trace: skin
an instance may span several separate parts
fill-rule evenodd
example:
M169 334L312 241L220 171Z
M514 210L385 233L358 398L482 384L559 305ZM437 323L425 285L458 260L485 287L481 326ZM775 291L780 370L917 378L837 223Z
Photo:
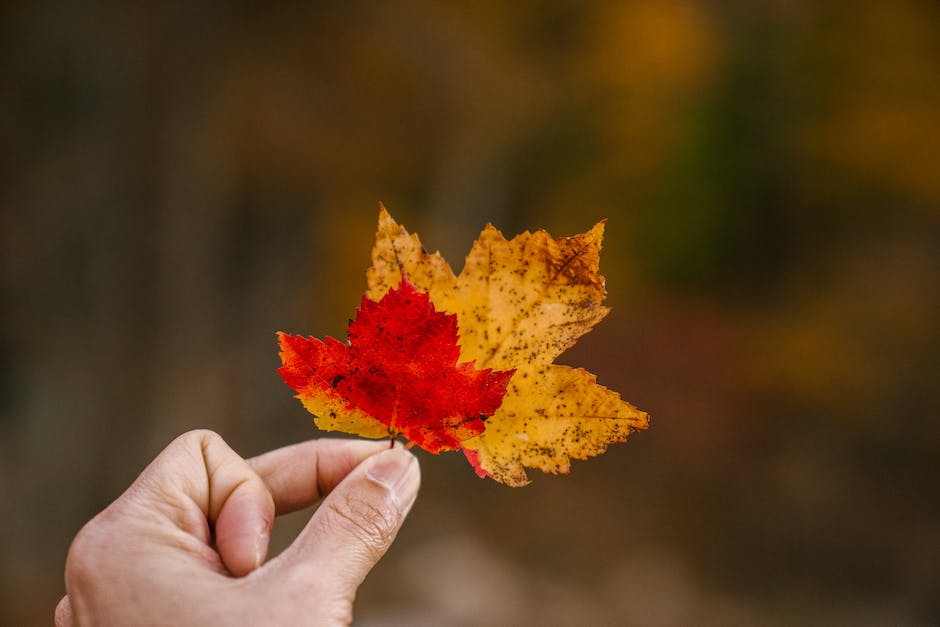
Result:
M162 451L122 496L80 529L70 548L65 567L66 595L55 610L57 627L91 625L155 626L160 625L346 625L351 622L353 602L359 584L391 545L417 494L421 478L416 458L400 448L388 449L388 443L350 440L314 440L282 448L245 461L214 432L202 430L183 434ZM274 516L312 505L322 498L322 503L294 543L274 559L265 561Z

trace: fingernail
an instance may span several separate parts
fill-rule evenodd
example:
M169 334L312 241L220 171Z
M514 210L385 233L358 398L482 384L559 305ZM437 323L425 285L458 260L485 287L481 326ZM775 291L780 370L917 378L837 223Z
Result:
M270 539L270 534L269 530L265 528L258 535L256 539L255 550L255 568L260 567L266 557Z
M388 488L394 498L399 505L408 506L415 499L420 481L417 460L412 454L400 449L390 449L375 455L369 459L369 466L366 471L366 475L372 480Z

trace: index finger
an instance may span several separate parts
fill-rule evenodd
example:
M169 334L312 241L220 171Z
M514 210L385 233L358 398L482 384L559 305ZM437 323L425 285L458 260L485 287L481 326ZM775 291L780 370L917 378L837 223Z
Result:
M361 462L372 455L389 448L388 440L377 441L346 439L315 439L277 449L247 460L267 486L274 500L277 515L289 513L310 506L327 494Z

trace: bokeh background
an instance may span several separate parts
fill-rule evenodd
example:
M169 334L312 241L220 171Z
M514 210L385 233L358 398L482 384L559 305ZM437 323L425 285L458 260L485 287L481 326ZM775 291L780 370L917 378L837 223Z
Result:
M456 267L487 220L509 235L536 227L567 236L609 218L602 264L614 312L561 360L585 367L653 417L652 428L560 477L537 475L532 486L515 490L476 478L460 455L423 456L424 489L398 542L361 591L356 622L362 625L923 625L940 623L940 324L940 6L930 0L554 2L251 2L77 3L34 0L0 7L0 436L0 624L50 624L68 544L78 528L117 495L170 439L191 427L214 428L245 456L319 434L276 373L275 330L341 337L363 290L379 201ZM306 511L278 522L276 545L283 548L309 515Z

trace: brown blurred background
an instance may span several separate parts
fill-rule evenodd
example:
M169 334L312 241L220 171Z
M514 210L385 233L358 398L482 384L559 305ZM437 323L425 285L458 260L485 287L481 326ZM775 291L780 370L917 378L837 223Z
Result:
M505 2L443 6L436 2L258 2L76 3L35 0L0 7L0 472L0 624L50 624L68 543L79 527L117 495L174 435L194 427L215 428L244 456L319 434L276 372L275 330L342 337L363 289L379 203L459 269L473 239L488 220L510 235L534 227L569 236L609 217L603 266L613 313L561 360L587 369L654 417L652 428L560 477L537 475L533 486L515 490L477 479L460 455L423 456L424 490L398 542L361 591L357 617L360 625L615 625L762 624L922 625L940 623L940 380L940 6L931 0L698 2ZM280 522L276 542L281 548L304 522L307 511Z

